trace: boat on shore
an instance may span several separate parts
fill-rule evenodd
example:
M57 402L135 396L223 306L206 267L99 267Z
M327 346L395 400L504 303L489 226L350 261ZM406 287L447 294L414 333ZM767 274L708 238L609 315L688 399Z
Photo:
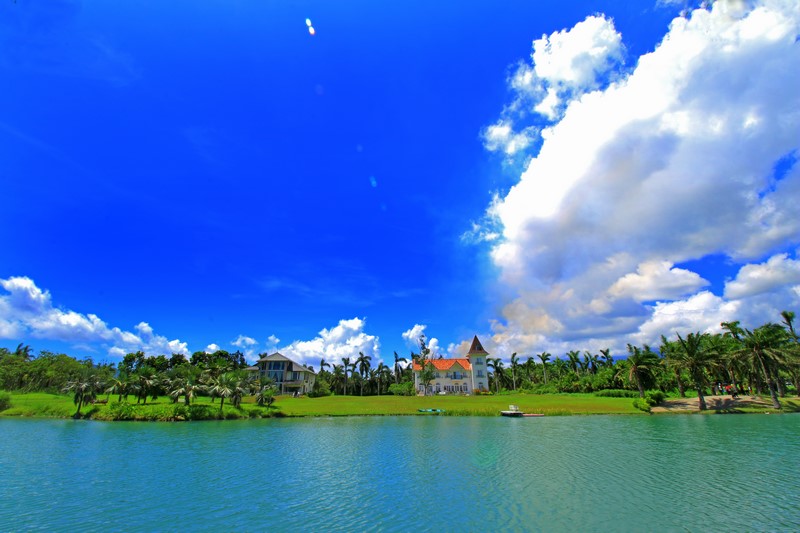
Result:
M512 417L541 417L545 415L541 413L525 413L521 411L517 405L509 405L509 410L501 410L500 412L501 416Z

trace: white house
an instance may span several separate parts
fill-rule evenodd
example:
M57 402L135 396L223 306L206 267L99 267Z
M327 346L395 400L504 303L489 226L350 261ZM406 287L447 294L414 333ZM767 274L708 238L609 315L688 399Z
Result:
M315 381L316 375L313 371L306 367L289 359L277 352L258 359L255 366L250 368L257 371L260 376L266 376L274 380L276 386L280 394L294 393L305 394L309 393L312 389Z
M434 378L428 386L427 394L445 393L450 394L471 394L475 391L488 391L487 357L490 355L485 351L476 335L465 358L435 359L430 359L429 363L433 368ZM412 367L414 375L414 381L415 389L421 394L425 392L424 387L420 379L421 367L415 360Z

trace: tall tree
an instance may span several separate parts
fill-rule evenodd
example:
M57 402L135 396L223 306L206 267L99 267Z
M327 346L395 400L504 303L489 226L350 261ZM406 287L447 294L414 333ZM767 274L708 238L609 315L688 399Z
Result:
M370 368L371 357L359 352L359 356L355 362L357 366L362 379L361 380L360 396L363 396L363 385L367 378Z
M514 391L516 391L516 380L517 370L519 366L519 362L516 351L511 355L510 362L511 369L512 375L512 386Z
M403 357L399 357L396 351L394 353L394 365L395 383L399 383L402 373L402 368L399 363L402 362L406 363L408 360Z
M704 396L704 390L707 383L707 377L710 372L717 368L720 362L720 356L711 343L709 335L698 333L689 333L685 339L677 334L678 342L674 349L669 350L666 355L669 363L678 369L687 371L697 391L700 410L706 410L707 408Z
M543 352L537 355L542 362L543 374L544 384L547 385L547 363L551 358L551 354L547 352Z
M776 382L780 365L785 362L785 355L783 351L787 346L789 338L786 330L778 324L768 323L752 331L745 329L741 338L742 346L737 353L750 361L752 366L759 371L768 387L774 409L781 409L781 404L778 398Z
M344 357L346 358L342 358L342 365L344 372L344 390L343 395L347 395L348 375L350 368L351 363L349 357Z
M618 374L627 371L627 377L629 381L635 383L638 389L640 397L644 398L644 380L647 375L652 375L655 368L657 368L660 362L658 356L652 351L648 345L644 345L644 349L628 344L627 346L629 354L627 361L626 367L622 368Z

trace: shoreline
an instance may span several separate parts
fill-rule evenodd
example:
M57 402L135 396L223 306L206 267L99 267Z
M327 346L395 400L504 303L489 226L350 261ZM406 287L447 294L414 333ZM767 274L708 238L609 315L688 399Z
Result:
M226 402L222 410L207 397L200 397L187 407L182 400L175 404L169 398L161 398L142 404L119 401L115 398L82 407L80 419L106 421L184 421L280 418L309 418L355 416L463 416L497 417L511 404L518 405L521 412L541 414L545 416L618 415L787 413L800 412L800 397L782 398L783 410L773 409L769 398L743 396L735 400L727 396L706 396L707 411L698 411L698 397L667 398L647 413L634 407L632 398L617 398L599 397L592 394L554 394L538 395L518 393L490 396L438 396L416 397L392 396L333 396L316 398L279 396L271 407L256 406L252 398L246 398L238 408ZM45 418L64 419L75 418L76 407L70 396L44 393L12 393L11 407L0 412L0 418ZM419 412L420 409L437 409L441 412Z

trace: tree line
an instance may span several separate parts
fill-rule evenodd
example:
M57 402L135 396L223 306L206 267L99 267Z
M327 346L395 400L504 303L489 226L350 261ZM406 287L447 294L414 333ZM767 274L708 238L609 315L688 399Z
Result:
M116 395L119 402L133 397L139 404L168 395L176 403L182 399L188 406L199 396L209 396L213 403L218 397L221 412L226 400L238 408L243 397L253 395L259 405L271 406L277 392L271 379L246 370L247 364L241 352L230 353L222 349L213 353L195 352L189 360L182 354L147 356L141 351L127 354L117 366L112 363L95 364L91 358L80 361L67 355L43 351L35 358L29 346L21 344L13 351L0 347L0 389L27 392L70 393L77 407L76 417L85 404L96 402L101 395Z
M650 389L685 396L689 389L697 393L701 409L705 408L704 396L717 384L729 384L737 390L769 395L774 407L780 408L780 398L800 389L800 345L794 325L795 313L783 310L781 323L770 322L752 330L742 327L738 321L721 323L722 332L713 334L697 332L667 338L662 335L659 347L627 345L627 354L615 357L608 348L597 352L571 350L560 357L544 352L526 357L513 353L506 363L501 357L487 358L490 391L496 394L515 391L534 393L591 392L620 389L636 390L641 398ZM175 402L181 397L188 405L197 394L220 398L221 407L227 398L236 406L244 395L255 395L258 403L271 403L276 392L271 381L246 370L247 364L242 352L196 352L188 359L182 354L147 356L142 352L128 353L117 366L109 363L96 364L90 359L79 361L67 355L43 351L34 358L29 346L21 344L13 351L0 347L0 389L74 393L77 405L93 400L100 394L116 394L120 400L133 396L137 403L168 394ZM394 364L390 367L381 362L373 366L371 356L343 357L339 363L321 359L311 396L337 395L415 395L413 371L410 362L416 362L422 369L420 376L423 383L429 383L435 378L434 359L422 335L419 353L411 352L408 358L394 354Z

